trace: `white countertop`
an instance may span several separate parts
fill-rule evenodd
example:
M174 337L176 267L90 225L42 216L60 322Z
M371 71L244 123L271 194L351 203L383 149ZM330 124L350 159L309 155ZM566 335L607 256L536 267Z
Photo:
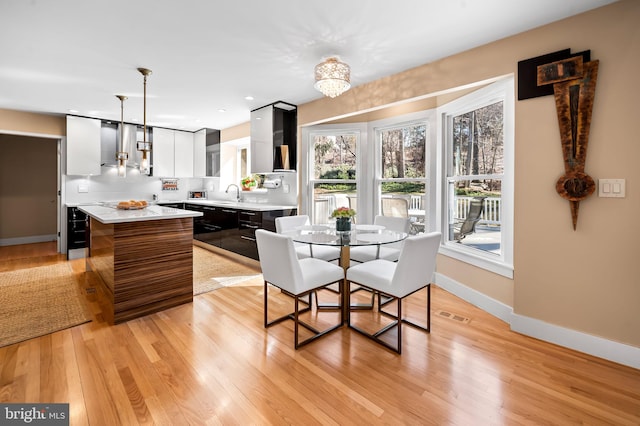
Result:
M108 206L102 205L81 205L77 208L90 216L105 224L109 224L153 220L184 218L201 216L204 215L200 212L164 207L160 205L151 205L143 209L135 210L123 210Z
M222 207L227 207L236 209L258 211L286 210L287 209L297 209L297 205L282 205L262 203L243 202L239 202L224 200L196 199L188 199L186 200L171 200L173 201L166 200L156 202L160 205L174 203L184 203L207 206Z

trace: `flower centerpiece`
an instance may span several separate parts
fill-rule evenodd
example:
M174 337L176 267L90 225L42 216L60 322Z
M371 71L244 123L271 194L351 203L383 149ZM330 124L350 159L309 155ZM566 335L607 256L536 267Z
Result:
M241 184L242 190L247 191L249 191L253 189L257 186L257 182L254 176L248 176L242 179L241 180Z
M336 218L336 231L351 231L351 220L356 214L356 210L346 207L341 207L334 210L331 215L332 218Z

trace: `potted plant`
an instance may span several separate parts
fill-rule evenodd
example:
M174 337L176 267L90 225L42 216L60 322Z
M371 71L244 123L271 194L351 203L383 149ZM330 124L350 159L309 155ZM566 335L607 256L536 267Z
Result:
M332 218L336 218L336 231L351 231L351 220L356 214L356 210L346 207L341 207L334 210L331 215Z
M257 186L257 182L254 176L248 176L242 179L241 180L241 187L243 191L249 191L253 189Z

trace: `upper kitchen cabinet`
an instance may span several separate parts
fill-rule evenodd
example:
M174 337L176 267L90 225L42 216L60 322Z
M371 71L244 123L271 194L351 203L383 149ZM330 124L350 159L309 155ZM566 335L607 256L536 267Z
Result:
M175 159L174 177L194 177L194 133L190 132L175 130L175 136L174 153Z
M267 173L279 169L297 169L296 160L297 106L280 101L251 111L251 173Z
M220 177L221 159L220 132L219 130L211 129L206 129L206 176L211 177Z
M153 174L154 176L163 177L174 177L175 168L174 139L175 130L160 128L153 128L152 156Z
M74 116L67 116L66 125L66 175L99 175L101 172L101 120Z
M220 131L215 129L209 129L205 128L194 133L194 151L193 160L194 168L193 177L220 177Z
M206 129L202 129L194 133L194 143L193 166L193 177L202 177L206 176Z
M194 134L190 132L159 128L153 128L153 135L152 153L153 157L153 175L160 177L194 177Z

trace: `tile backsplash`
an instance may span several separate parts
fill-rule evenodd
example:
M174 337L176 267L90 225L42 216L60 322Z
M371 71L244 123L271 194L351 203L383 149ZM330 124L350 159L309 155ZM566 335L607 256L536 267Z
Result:
M225 193L226 186L222 189L219 178L177 178L177 190L162 190L162 178L142 175L136 170L128 170L125 178L118 177L115 168L103 167L101 175L93 176L63 176L63 203L86 203L134 199L151 201L156 193L160 201L182 200L187 199L189 191L207 190L208 199L228 199L235 197L235 193ZM248 192L241 192L243 201L262 203L289 205L297 205L297 173L292 172L268 174L272 178L282 178L282 185L277 189L260 189Z

